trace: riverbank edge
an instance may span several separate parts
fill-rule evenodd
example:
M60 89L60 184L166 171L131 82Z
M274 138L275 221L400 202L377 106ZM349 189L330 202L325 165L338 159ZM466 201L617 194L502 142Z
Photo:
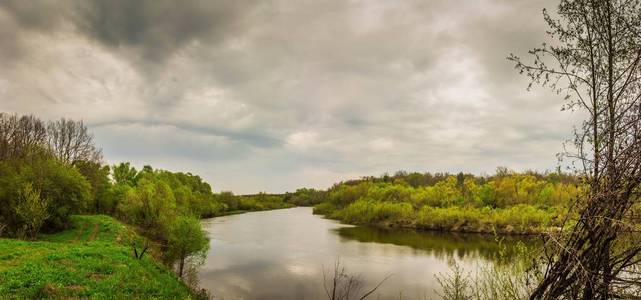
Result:
M384 229L390 229L407 230L419 232L432 232L451 233L474 234L493 236L529 236L531 237L542 236L561 231L561 228L555 227L548 227L547 230L519 231L513 230L514 226L509 226L508 230L497 228L493 225L491 228L469 229L461 225L448 229L442 229L417 226L417 224L409 223L382 222L370 223L353 223L347 222L337 217L332 217L328 214L319 213L313 210L313 214L321 216L326 219L338 221L339 223L347 225L373 227L371 228Z
M203 220L215 218L233 215L237 215L254 212L260 212L277 210L295 208L301 206L289 205L291 206L276 208L269 209L255 210L235 210L223 212L217 215L213 216L204 216L199 219Z

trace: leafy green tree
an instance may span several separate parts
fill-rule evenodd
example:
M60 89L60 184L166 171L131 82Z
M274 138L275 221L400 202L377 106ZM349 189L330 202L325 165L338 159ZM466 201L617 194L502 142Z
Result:
M114 184L108 191L107 195L103 198L103 202L101 205L103 211L109 214L117 215L117 212L121 204L125 198L128 193L135 188L126 184Z
M411 186L415 188L419 187L420 186L425 185L425 178L422 174L414 172L407 175L405 181Z
M477 192L479 188L479 187L474 178L469 176L464 179L462 186L461 184L461 186L462 200L465 202L470 203L474 202L475 198L474 197Z
M131 186L135 186L137 182L138 176L138 171L134 167L130 166L130 162L124 162L119 164L112 167L112 173L113 179L116 184L126 184Z
M42 198L39 190L33 188L32 183L27 183L22 189L19 194L19 199L14 209L16 214L21 218L24 223L24 227L28 236L33 240L35 240L38 233L46 220L49 216L49 202L46 198Z
M477 190L476 196L475 196L481 207L488 207L495 208L497 207L497 203L494 189L493 189L492 185L488 184L484 184L479 188Z
M141 226L144 229L151 232L158 237L162 237L167 226L166 221L171 219L176 212L176 206L174 197L170 187L164 182L151 175L139 180L137 186L127 191L124 198L119 204L118 209L119 215L130 223Z
M141 169L141 173L153 173L153 168L149 165L144 165L142 171Z
M75 167L63 163L49 156L37 155L31 157L0 162L0 202L4 204L0 208L1 222L7 224L9 230L15 232L20 221L15 214L14 208L22 188L28 183L32 184L33 188L40 191L40 196L49 200L49 215L42 229L49 230L55 230L65 228L69 225L68 219L71 214L82 212L87 206L90 201L90 185Z
M197 218L188 216L179 216L172 223L169 228L168 235L168 242L167 244L169 257L178 262L178 275L182 278L186 261L190 258L196 258L205 256L209 246L209 241Z
M296 192L289 194L287 194L285 198L285 202L300 206L312 206L320 203L324 200L326 193L323 191L316 190L314 189L303 188L295 190Z
M111 191L112 185L109 179L110 169L107 165L103 166L99 163L90 161L76 161L74 164L89 183L91 187L91 191L92 207L88 210L97 213L109 213Z
M219 194L218 199L227 206L227 209L232 211L234 210L238 210L240 205L238 197L236 197L232 192L226 191L224 191Z
M47 221L48 227L52 229L66 228L69 224L68 220L71 215L82 212L89 205L91 197L91 188L89 183L80 173L77 169L71 166L63 164L51 159L41 159L34 162L31 169L23 173L24 181L28 181L33 182L34 187L41 191L41 195L50 201L51 212L51 216Z

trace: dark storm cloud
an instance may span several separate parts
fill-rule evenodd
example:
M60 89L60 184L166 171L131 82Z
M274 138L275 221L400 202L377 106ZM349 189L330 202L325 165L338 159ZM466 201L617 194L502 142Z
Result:
M296 1L274 0L252 1L129 1L0 1L0 110L54 117L85 118L111 162L121 160L202 174L216 186L241 192L280 191L301 186L325 186L342 179L404 169L411 170L491 172L498 164L519 169L533 168L541 170L554 168L563 140L568 137L574 116L559 112L560 99L542 88L528 94L525 90L527 83L504 58L512 52L521 54L545 40L541 8L554 6L555 0L510 0Z
M135 49L144 61L162 62L165 58L189 43L195 41L214 43L234 33L236 26L242 26L243 18L251 13L259 1L230 1L190 0L186 1L152 0L133 1L123 0L104 1L100 0L37 1L7 0L1 4L5 10L12 14L20 25L27 29L46 31L58 30L62 26L69 25L88 37L114 49L129 48Z

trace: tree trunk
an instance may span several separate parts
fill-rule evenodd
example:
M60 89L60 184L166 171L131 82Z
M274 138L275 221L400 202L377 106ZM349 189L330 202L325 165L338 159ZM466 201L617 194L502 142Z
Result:
M181 278L183 277L184 261L185 260L184 256L181 256L179 266L179 277Z

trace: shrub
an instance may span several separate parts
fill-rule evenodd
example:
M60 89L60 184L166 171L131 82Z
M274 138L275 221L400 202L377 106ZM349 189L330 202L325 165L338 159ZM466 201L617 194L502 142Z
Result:
M25 185L31 184L33 189L40 191L40 196L49 202L49 215L42 228L47 231L57 230L65 228L69 225L69 218L71 214L78 213L88 206L90 199L90 186L86 179L81 175L75 167L61 163L54 159L44 156L37 156L23 159L0 162L0 202L4 204L0 208L0 223L6 224L9 232L14 234L21 225L21 221L15 213L16 204Z
M408 203L401 203L379 202L369 200L358 200L348 206L337 215L341 220L348 223L363 224L375 224L379 223L396 224L409 224L413 222L414 216L414 211L412 206Z
M334 211L338 209L329 202L322 202L322 203L315 205L313 209L313 213L316 214L328 215L332 213Z
M36 239L38 233L46 220L49 216L49 201L45 198L41 198L39 190L34 189L31 183L27 183L19 193L19 198L16 204L15 209L17 216L21 218L24 223L24 226L28 235L32 240Z
M178 273L179 277L182 277L186 261L190 258L205 257L209 245L209 241L201 227L199 220L195 217L183 216L179 216L170 224L168 231L168 241L167 245L168 251L167 256L170 258L178 261ZM190 260L194 261L198 260Z
M132 224L140 226L157 237L162 237L170 220L176 212L176 205L172 190L166 183L152 176L148 176L139 180L136 186L128 191L120 202L117 209L119 217Z

